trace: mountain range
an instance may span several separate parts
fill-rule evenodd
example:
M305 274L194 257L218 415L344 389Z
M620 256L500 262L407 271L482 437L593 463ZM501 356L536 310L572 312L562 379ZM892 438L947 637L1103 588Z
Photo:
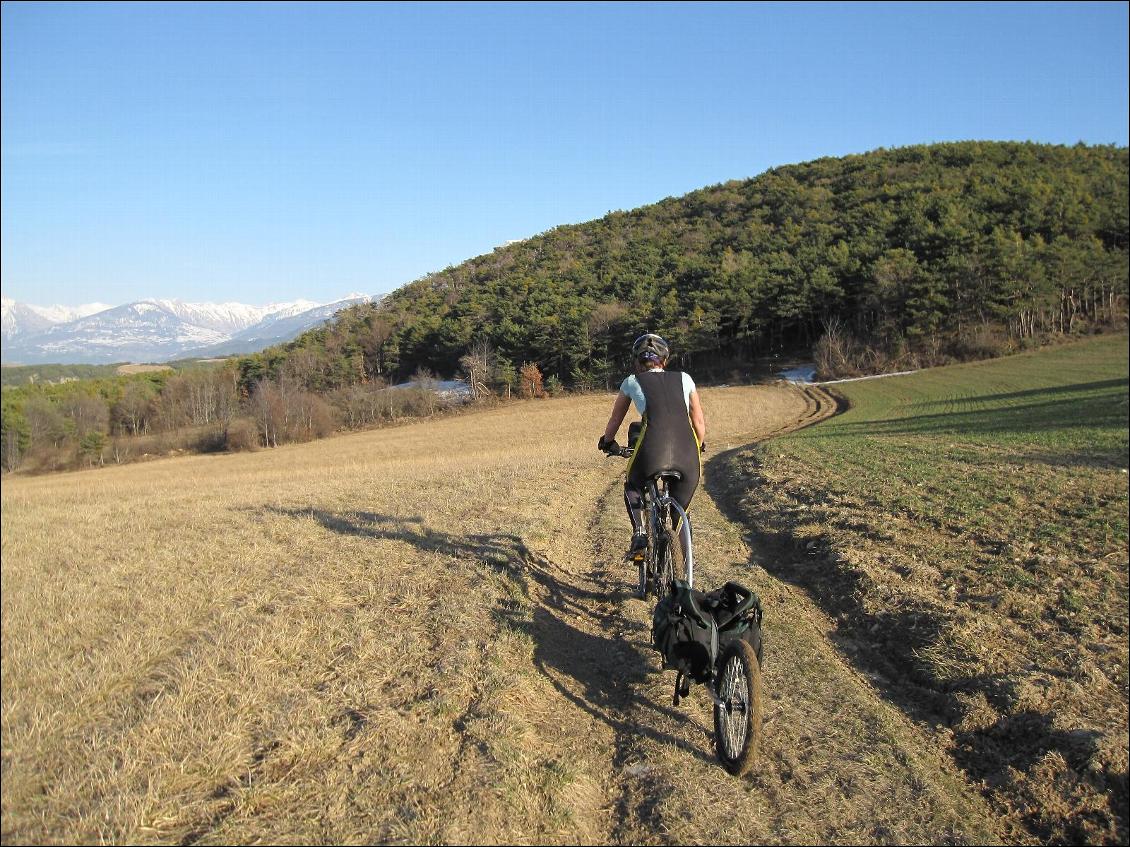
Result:
M331 319L338 310L378 298L362 294L351 294L334 302L320 303L303 299L257 307L240 303L190 303L177 299L145 299L118 306L94 303L76 307L36 306L2 298L2 357L4 364L100 364L116 362L159 362L177 359L249 353L289 340Z

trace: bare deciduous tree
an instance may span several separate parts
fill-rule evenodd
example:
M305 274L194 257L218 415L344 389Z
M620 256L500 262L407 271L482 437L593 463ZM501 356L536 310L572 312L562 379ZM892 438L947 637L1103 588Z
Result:
M44 396L30 397L24 407L24 416L28 423L30 442L33 447L48 444L56 448L62 444L66 437L66 430L64 416L59 407Z
M254 418L262 435L263 444L268 447L276 447L280 442L280 437L285 430L286 420L285 399L282 392L274 382L262 381L256 385L251 396L251 406Z
M460 358L460 365L467 373L473 399L480 399L490 394L489 384L493 381L497 365L497 354L493 347L483 338L474 343L469 352Z
M72 422L76 436L80 440L92 432L105 433L109 431L109 409L105 401L100 397L77 393L70 396L63 401L61 408L62 414Z

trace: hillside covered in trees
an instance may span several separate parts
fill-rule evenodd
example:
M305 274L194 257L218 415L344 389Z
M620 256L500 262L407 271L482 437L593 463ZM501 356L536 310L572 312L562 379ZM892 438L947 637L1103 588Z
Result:
M419 279L390 294L376 307L360 306L342 313L335 324L241 362L243 385L281 375L285 362L301 356L303 382L322 391L359 379L404 380L422 368L446 376L466 369L469 353L485 354L492 373L512 374L523 362L536 363L548 377L581 387L603 384L625 370L627 348L635 335L647 329L668 337L683 366L708 371L770 351L810 349L824 338L824 354L914 357L921 365L1000 352L1001 345L1049 333L1067 333L1125 321L1128 269L1128 149L977 141L891 149L776 168L750 180L733 181L578 225L563 226Z

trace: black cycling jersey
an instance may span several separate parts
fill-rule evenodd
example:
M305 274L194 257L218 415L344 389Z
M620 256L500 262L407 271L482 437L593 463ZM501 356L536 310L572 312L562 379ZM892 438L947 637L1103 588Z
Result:
M677 471L681 476L680 480L670 482L668 489L672 497L686 509L698 485L701 472L699 443L692 427L684 392L682 374L677 371L649 371L636 376L646 399L643 428L628 469L626 488L640 490L649 478L662 471ZM629 496L629 512L631 513L636 497Z

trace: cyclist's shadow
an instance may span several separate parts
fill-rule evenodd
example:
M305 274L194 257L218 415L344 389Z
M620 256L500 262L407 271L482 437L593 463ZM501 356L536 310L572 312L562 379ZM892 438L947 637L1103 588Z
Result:
M532 604L531 615L504 610L500 613L516 629L527 633L535 643L534 663L561 695L610 727L617 735L617 766L632 754L630 740L642 736L665 745L674 745L707 762L714 762L703 750L640 719L639 710L648 710L658 717L686 724L689 716L649 697L645 690L656 666L650 647L650 632L646 626L621 615L618 610L632 594L622 586L596 592L576 585L565 570L521 544L527 555L524 575L543 589L541 602ZM691 724L709 740L713 735L692 720ZM610 611L599 611L605 605Z
M685 741L631 717L640 708L685 725L689 716L648 697L644 690L655 665L649 649L650 636L645 626L613 612L601 614L599 608L610 600L614 610L630 596L626 589L596 592L578 586L568 579L568 573L529 547L519 536L509 533L455 535L430 527L419 516L399 518L370 512L332 512L321 509L266 507L264 511L299 519L313 519L327 529L347 535L405 542L427 552L441 552L459 559L474 559L490 568L505 572L520 584L527 603L502 603L493 611L501 622L532 637L535 666L562 696L608 726L616 735L615 765L619 765L631 755L631 738L643 736L665 745L674 745L709 763L714 759ZM530 582L541 587L542 602L532 594ZM570 619L589 622L591 632L571 623ZM693 721L694 727L709 739L712 734Z
M702 749L651 725L637 713L641 710L685 725L689 716L650 698L646 692L649 677L653 672L652 661L642 647L638 635L622 638L597 635L574 626L560 613L544 605L534 607L532 620L515 622L514 626L529 633L535 644L534 663L561 695L612 729L616 736L615 766L626 764L633 754L632 740L641 736L661 744L676 746L705 762L712 763L713 759ZM707 740L711 734L692 720L692 725Z

